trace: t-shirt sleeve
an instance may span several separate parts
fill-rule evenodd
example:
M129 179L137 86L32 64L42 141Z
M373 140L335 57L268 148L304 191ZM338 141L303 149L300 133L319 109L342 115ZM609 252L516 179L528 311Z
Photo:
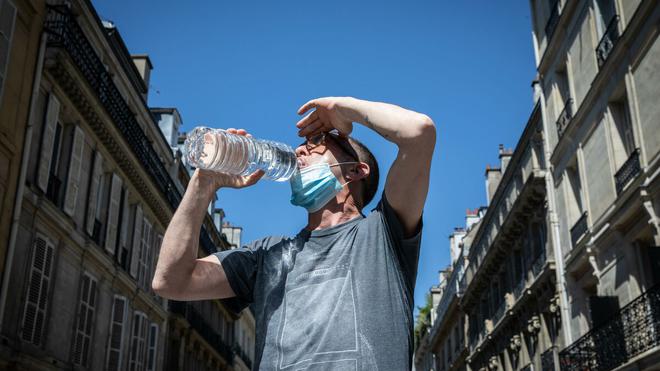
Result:
M405 235L404 227L395 211L389 203L383 191L381 199L373 211L380 214L381 218L390 237L396 254L399 260L401 267L409 281L408 282L413 289L416 278L420 247L423 223L421 218L412 235L408 236Z
M226 307L235 313L239 313L254 301L254 288L256 279L258 262L258 250L255 242L243 247L230 250L221 251L214 254L219 260L226 275L229 285L237 296L221 300Z

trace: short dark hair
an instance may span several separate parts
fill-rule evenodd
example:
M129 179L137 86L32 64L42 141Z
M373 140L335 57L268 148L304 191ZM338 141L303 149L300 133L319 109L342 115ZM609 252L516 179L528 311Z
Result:
M377 160L369 149L360 141L352 137L346 137L349 143L352 151L348 152L359 161L366 163L369 167L369 173L366 178L362 179L363 183L362 190L360 208L361 209L371 202L377 193L379 182L379 170ZM347 149L342 146L345 151Z

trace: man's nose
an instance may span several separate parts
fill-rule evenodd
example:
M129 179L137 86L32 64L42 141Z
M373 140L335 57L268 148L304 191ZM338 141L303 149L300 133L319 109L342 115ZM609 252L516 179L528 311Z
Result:
M296 156L298 157L305 156L309 156L309 152L306 147L301 145L302 146L297 147L295 151Z

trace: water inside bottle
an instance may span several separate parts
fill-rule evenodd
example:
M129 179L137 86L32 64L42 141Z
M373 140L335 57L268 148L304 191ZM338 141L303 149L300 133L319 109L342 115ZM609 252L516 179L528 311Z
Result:
M256 139L228 133L223 130L198 127L194 129L188 137L185 147L187 153L186 158L189 164L195 167L227 173L241 175L247 175L261 168L265 173L264 178L279 181L286 181L293 175L297 166L295 153L291 147L282 143Z

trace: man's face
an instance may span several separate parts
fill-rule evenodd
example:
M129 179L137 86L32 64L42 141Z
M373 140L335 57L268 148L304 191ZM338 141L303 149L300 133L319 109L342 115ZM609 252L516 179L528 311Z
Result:
M304 168L324 161L330 164L342 162L359 162L356 156L348 151L354 152L348 140L338 137L330 133L326 133L308 138L305 142L300 144L295 151L297 158L299 168Z

